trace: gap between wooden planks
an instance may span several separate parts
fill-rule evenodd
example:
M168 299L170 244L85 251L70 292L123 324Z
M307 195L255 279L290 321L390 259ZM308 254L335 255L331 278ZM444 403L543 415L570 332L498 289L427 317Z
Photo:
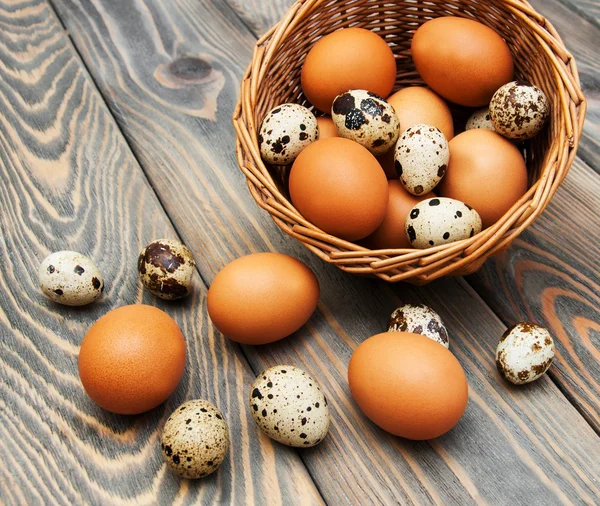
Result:
M256 429L246 407L249 385L255 376L239 352L212 327L205 310L206 290L196 275L194 295L180 304L170 304L143 292L137 278L136 259L142 246L157 236L177 236L102 99L84 69L59 22L46 1L0 2L0 199L2 203L0 246L0 350L0 489L7 504L190 504L196 502L237 503L239 496L254 504L324 503L296 452L264 437ZM142 302L155 305L170 313L185 334L188 352L186 372L177 391L166 403L146 414L134 417L113 415L99 408L84 393L77 371L77 357L80 341L91 324L109 310L125 304ZM218 472L199 482L180 480L164 466L159 447L162 428L169 414L185 399L205 397L218 405L228 420L232 442L229 454ZM48 253L65 248L77 249L93 257L103 274L107 289L100 301L82 309L56 305L43 297L37 283L37 266Z
M197 256L203 277L209 281L224 264L243 253L271 249L294 254L308 263L318 274L323 290L319 311L297 335L273 346L245 349L256 370L276 363L290 362L309 370L322 384L332 402L333 422L330 436L320 447L300 453L326 499L335 502L437 502L568 501L590 502L598 492L593 477L597 472L598 438L547 377L525 389L512 389L499 380L493 362L493 349L504 327L464 282L447 278L422 289L405 286L390 287L377 281L347 277L331 266L323 265L291 239L284 237L250 198L233 155L234 137L229 121L243 67L249 60L254 38L231 12L208 1L195 4L172 2L167 10L160 2L91 2L84 5L62 0L54 4L176 227ZM432 443L412 443L388 436L364 419L349 397L345 376L347 361L358 342L384 328L390 312L401 301L426 302L441 313L453 334L452 348L467 371L473 396L465 417L453 432ZM208 77L185 84L165 70L180 57L198 58L198 68L213 67Z

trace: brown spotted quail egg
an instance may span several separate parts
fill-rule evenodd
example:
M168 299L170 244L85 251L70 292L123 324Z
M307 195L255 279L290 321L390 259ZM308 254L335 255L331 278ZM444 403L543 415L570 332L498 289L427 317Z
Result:
M191 400L181 405L170 415L163 429L161 448L164 461L179 477L190 479L196 479L204 477L214 472L220 465L228 452L229 444L229 434L228 427L220 411L212 404L205 400Z
M489 110L489 106L476 111L471 115L467 121L466 125L465 130L478 129L485 129L495 131L491 118Z
M340 136L354 141L364 146L372 153L376 155L382 154L391 149L398 138L400 127L399 121L392 106L381 97L371 92L364 90L350 90L337 96L333 102L331 115Z
M74 306L80 306L88 304L99 298L104 288L103 279L97 267L89 257L74 251L58 251L50 255L43 260L38 271L39 284L44 295L55 302L65 305Z
M502 376L511 383L519 385L531 382L542 376L548 369L552 363L555 353L554 341L547 329L529 322L521 322L506 331L498 344L496 352L496 361L497 367Z
M262 159L266 162L276 165L287 165L293 162L303 149L311 143L318 139L318 127L316 118L310 110L298 104L288 103L276 107L269 111L262 122L258 139Z
M449 149L447 140L440 130L432 125L422 124L416 124L406 129L396 143L394 158L396 171L401 182L408 192L414 195L421 195L430 192L439 182L445 174L449 158Z
M281 365L269 368L256 378L250 390L250 410L257 425L264 433L273 439L285 445L296 447L309 447L314 446L321 442L328 433L330 418L328 405L325 397L316 381L303 370L289 365Z
M549 105L545 94L536 86L523 84L513 81L502 86L496 91L491 100L489 108L491 120L496 131L507 138L521 141L534 137L543 127L549 115Z
M439 197L421 201L412 208L405 222L405 231L409 240L413 247L423 249L469 238L481 231L482 225L480 216L474 209L460 201L454 199Z
M153 294L163 299L172 300L183 298L191 292L192 286L192 280L196 264L192 252L179 241L171 239L157 239L144 247L138 258L138 273L143 285Z
M445 348L449 348L449 340L446 328L440 316L434 310L423 304L405 304L394 311L391 315L388 326L388 332L406 332L424 335L444 346Z

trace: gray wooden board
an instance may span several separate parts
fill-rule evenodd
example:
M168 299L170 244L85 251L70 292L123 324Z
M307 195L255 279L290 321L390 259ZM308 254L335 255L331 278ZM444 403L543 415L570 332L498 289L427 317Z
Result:
M259 434L245 407L249 386L254 376L239 349L215 331L205 313L205 287L196 275L194 296L180 305L161 302L140 289L135 265L140 248L154 237L177 236L103 101L77 57L58 19L45 1L0 2L0 203L0 351L0 501L4 504L153 504L232 503L281 504L298 501L317 505L323 501L295 452ZM175 318L186 337L188 353L186 372L178 389L165 404L146 414L134 417L117 416L100 409L85 395L77 373L78 346L90 325L107 311L124 304L141 302L158 306ZM228 456L219 471L203 481L178 480L163 464L159 446L161 429L170 412L185 399L204 397L219 405L228 421L232 442ZM37 267L46 254L61 249L76 249L93 257L105 277L106 291L100 301L86 308L69 308L44 299L37 285Z
M330 436L318 447L300 453L326 500L333 503L432 503L557 504L561 502L593 503L599 493L597 480L600 445L597 437L548 377L521 390L503 384L494 369L493 348L505 328L465 281L447 278L420 289L404 285L390 286L380 281L349 276L315 258L297 243L283 235L251 199L234 157L234 134L229 122L238 91L239 79L250 57L254 37L236 16L212 2L172 2L167 10L158 2L88 2L84 5L65 0L53 3L181 236L196 254L202 276L208 283L229 260L245 253L270 249L292 254L308 263L317 273L323 289L318 311L296 335L273 345L244 349L255 370L285 361L310 371L322 384L332 405L333 421ZM471 385L471 401L465 416L454 431L431 443L414 443L389 436L365 420L349 396L345 368L354 347L372 333L384 330L389 312L401 302L426 302L441 313L451 332L453 350L465 368ZM180 74L184 61L186 79Z

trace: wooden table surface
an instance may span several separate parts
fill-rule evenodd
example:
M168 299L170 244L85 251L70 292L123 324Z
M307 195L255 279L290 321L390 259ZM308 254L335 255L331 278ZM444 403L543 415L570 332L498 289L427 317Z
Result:
M0 502L7 504L446 504L598 504L600 500L600 255L600 55L600 11L597 0L534 0L531 4L554 24L578 63L589 110L577 160L544 214L504 253L467 278L446 278L420 288L349 276L313 256L298 243L284 235L252 199L235 159L231 118L241 78L257 38L281 17L292 0L0 0ZM365 419L350 397L345 371L353 350L367 337L384 330L391 310L403 302L426 303L442 315L451 336L451 348L467 373L471 397L464 417L451 433L430 442L412 442L388 435ZM138 417L117 416L99 409L84 393L77 374L78 347L89 325L112 308L141 302L161 307L176 319L188 341L188 362L182 383L165 405ZM225 339L211 324L205 308L207 287L223 265L244 254L269 250L283 252L304 260L317 274L323 290L317 311L303 328L285 341L263 347L241 347ZM319 380L330 402L332 421L329 437L317 447L299 451L279 445L257 431L245 402L253 376L268 366L282 363L298 365ZM159 448L161 429L170 412L184 400L201 397L218 404L228 420L232 439L229 455L217 473L200 481L179 480L163 466ZM194 251L198 265L193 296L181 303L164 303L142 290L136 274L136 258L144 243L161 236L178 237ZM494 349L507 325L530 319L548 327L556 339L557 357L548 374L533 384L516 389L500 379L494 364ZM75 249L93 257L104 276L107 288L101 301L83 309L59 306L43 298L37 284L37 266L51 251Z

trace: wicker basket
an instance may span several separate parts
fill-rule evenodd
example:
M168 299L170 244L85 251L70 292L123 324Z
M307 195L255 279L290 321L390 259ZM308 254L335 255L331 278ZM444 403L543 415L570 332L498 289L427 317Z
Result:
M566 175L575 155L584 120L586 105L580 87L576 64L553 27L524 0L427 0L383 0L300 0L292 6L283 19L257 42L251 63L242 80L240 98L234 113L233 120L237 135L237 156L251 193L259 205L267 210L280 228L327 262L336 264L341 270L362 275L374 275L391 282L405 281L421 285L444 275L464 275L476 271L488 257L504 249L542 212ZM372 30L384 37L394 52L397 63L396 90L408 85L423 84L414 68L410 52L412 33L430 18L449 15L473 18L493 28L506 40L514 57L516 77L539 86L549 98L551 109L549 125L523 148L529 175L529 191L496 223L472 238L428 249L370 250L327 234L303 218L290 202L286 179L289 169L268 167L261 160L257 137L258 128L266 112L280 103L294 102L310 106L300 88L300 72L306 54L319 38L341 28L356 26Z

